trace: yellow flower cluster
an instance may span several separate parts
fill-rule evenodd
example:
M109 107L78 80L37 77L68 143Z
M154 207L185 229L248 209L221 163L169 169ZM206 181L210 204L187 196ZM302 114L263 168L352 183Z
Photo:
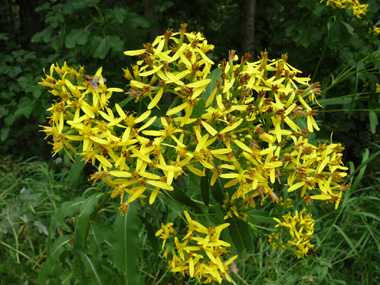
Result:
M96 162L100 163L100 168L104 165L109 165L109 163L103 154L102 147L111 137L112 126L104 122L103 116L113 112L108 106L108 99L112 96L112 92L122 92L123 90L119 88L107 88L104 83L105 79L101 77L101 67L97 72L95 76L89 80L85 80L84 69L82 66L79 71L67 66L66 61L62 67L57 64L52 64L50 68L50 74L45 76L39 84L50 89L51 94L58 98L49 110L53 114L49 119L50 126L42 126L48 137L53 136L53 155L57 154L60 150L64 150L72 160L73 158L69 150L77 154L77 149L73 146L73 142L82 142L82 153L86 160L96 164ZM54 78L55 72L59 78ZM94 81L99 79L99 83Z
M229 196L230 196L228 192L225 193L225 198L227 198L223 200L222 208L225 213L224 219L233 218L231 217L236 217L245 221L247 221L248 216L244 211L250 207L250 206L254 208L255 206L254 202L255 203L253 199L251 199L251 205L244 203L244 201L240 199L231 200Z
M146 109L138 113L128 112L122 103L109 106L113 92L125 92L119 88L108 88L100 67L94 76L84 74L84 66L77 70L64 65L53 64L40 84L48 88L57 99L49 110L52 114L49 118L49 126L44 126L42 131L53 138L53 156L62 150L74 161L74 153L97 167L98 171L90 177L94 182L102 180L112 187L112 198L120 197L120 212L126 213L131 202L150 193L149 204L153 203L160 191L174 191L176 178L191 172L198 176L209 175L211 186L217 183L224 187L224 204L222 208L226 219L236 217L247 220L246 208L257 206L255 201L260 200L261 206L267 199L287 208L291 207L289 199L282 201L283 192L298 193L307 206L317 200L335 203L336 209L342 199L342 193L350 187L342 182L347 169L342 162L342 146L338 143L321 143L317 146L309 142L307 135L319 129L314 117L318 112L310 107L317 104L316 96L321 94L319 83L309 84L309 77L299 77L301 71L288 64L286 54L275 60L268 59L268 53L263 51L258 61L250 62L250 54L245 54L240 60L232 49L227 59L218 66L222 76L212 82L209 76L214 63L206 54L214 48L200 33L187 33L185 23L178 34L169 30L152 43L145 44L143 49L124 52L129 56L139 56L138 64L124 70L124 76L129 82L127 94ZM170 222L155 234L163 239L163 249L168 239L174 239L169 266L173 272L180 272L203 282L228 280L227 267L237 256L224 262L223 257L230 245L219 239L221 231L227 227L229 223L207 228L190 218L185 210L185 216L189 226L188 232L180 241ZM299 255L305 255L311 246L308 242L312 235L314 222L310 215L303 217L304 210L294 216L286 215L283 222L278 221L281 226L288 227L293 238L290 243L297 247ZM163 101L172 103L168 110L162 113L162 117L153 116L153 109L163 107ZM170 246L166 245L165 258L169 252Z
M299 211L301 212L296 211L293 217L290 212L286 215L282 216L283 220L282 222L280 219L274 218L277 223L276 228L281 227L287 229L291 237L288 242L291 246L297 249L294 251L298 258L307 254L315 245L310 244L310 241L313 237L314 229L314 225L315 221L312 219L311 214L304 216L303 215L306 209ZM283 243L283 241L279 239L278 235L271 235L269 241L274 249L277 240L280 245L280 248L284 248L286 247Z
M192 219L187 211L184 212L188 225L187 233L179 238L179 234L172 229L173 222L166 225L162 224L161 229L155 234L163 240L162 248L166 247L164 257L168 259L168 254L173 257L168 261L171 272L181 272L184 276L186 275L197 279L199 283L210 283L214 281L221 283L224 278L231 282L228 272L228 265L237 258L237 254L226 261L224 256L229 252L227 249L231 245L220 239L220 235L223 229L227 228L230 224L226 223L216 227L210 226L207 228L200 223ZM165 244L169 238L173 242L170 244Z
M373 26L375 27L370 27L369 29L369 33L375 36L378 36L380 33L380 27L377 27Z
M348 7L348 9L352 10L354 16L358 17L356 18L360 18L363 16L367 13L367 9L369 5L370 4L362 4L357 0L327 0L326 2L326 6L331 6L331 7L340 9L344 9ZM324 0L321 0L320 3L324 2Z
M230 51L228 60L221 63L221 81L216 80L216 86L207 99L202 97L211 80L207 78L213 63L205 54L213 48L200 33L186 33L184 24L178 34L169 30L162 36L157 37L153 44L146 44L144 49L124 52L129 56L138 55L141 59L131 70L125 69L125 77L130 79L130 88L127 93L137 101L147 102L147 110L141 114L129 113L117 104L112 108L107 105L113 92L122 92L120 88L108 88L101 74L101 67L93 77L83 74L83 67L78 71L65 66L52 65L49 74L40 84L53 90L49 91L58 98L51 109L50 126L43 129L47 136L53 136L53 150L55 154L64 149L69 156L73 153L80 155L86 161L98 166L98 172L90 176L93 181L103 180L113 188L112 198L119 197L124 201L124 194L128 194L127 204L144 196L145 191L150 193L149 203L153 203L160 190L173 191L172 181L189 171L203 177L211 172L211 186L219 179L231 192L230 205L234 206L234 200L241 199L242 203L255 208L254 198L259 197L263 201L268 197L277 204L284 184L289 186L288 192L299 190L307 205L316 200L325 200L338 206L343 192L349 187L341 183L346 175L341 159L343 147L339 144L322 144L315 146L305 137L319 128L314 118L317 112L309 106L320 93L319 83L308 84L309 78L297 76L301 72L287 63L287 54L280 59L270 60L266 51L257 62L249 62L249 54L244 55L240 61L234 51ZM162 98L171 94L175 95L174 103L161 119L151 115L152 109L157 107ZM304 120L307 129L300 129ZM60 78L54 78L54 70Z

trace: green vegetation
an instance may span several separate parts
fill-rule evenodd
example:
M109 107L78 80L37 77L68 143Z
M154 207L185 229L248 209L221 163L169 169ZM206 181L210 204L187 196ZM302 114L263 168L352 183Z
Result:
M207 230L217 231L218 251L228 247L224 261L233 284L380 284L380 134L379 130L380 92L380 1L316 1L312 0L266 1L196 1L190 6L187 1L77 1L23 1L9 0L1 7L0 59L0 284L200 284L191 276L191 267L182 267L172 255L187 246L180 236L192 236L192 249L184 252L186 261L213 259L193 241L201 241L204 247L208 242ZM76 123L66 123L67 117L76 113L73 106L66 108L64 132L80 132L83 124L93 124L94 120L112 122L110 129L121 138L126 127L125 118L135 119L142 115L139 127L150 122L140 133L165 149L165 159L175 156L182 142L192 154L205 149L223 152L227 147L211 140L216 133L235 133L241 141L230 146L239 160L251 146L242 134L248 131L260 150L280 145L282 136L287 151L297 152L295 135L306 153L319 143L337 144L332 155L340 157L347 168L338 173L341 198L336 191L327 198L321 193L310 206L300 195L303 180L289 180L291 169L281 168L281 175L257 167L257 172L268 180L269 190L234 201L235 186L226 189L221 187L235 178L236 164L224 162L216 179L216 170L206 165L211 161L199 158L197 164L186 158L185 176L178 170L156 170L151 165L142 166L140 150L147 146L142 140L130 142L136 148L127 162L134 176L141 167L147 183L145 197L135 187L121 195L115 189L123 184L129 170L114 158L120 152L115 146L112 158L109 149L99 147L92 163L92 157L82 149L78 137L74 138L73 148L66 146L67 152L63 151L59 140L46 139L53 147L43 140L50 131L48 125L59 126L62 117L50 118L61 99L37 83L50 76L50 66L55 63L55 82L48 88L60 91L62 86L77 86L88 95L101 94L104 82L84 78L82 73L105 76L107 88L117 87L109 101L108 110ZM242 75L232 73L244 65L239 62L247 50L253 54L250 62L262 61L267 55L275 60L277 73L281 62L303 71L293 75L299 92L311 93L307 105L318 112L291 117L302 130L298 135L285 133L296 127L273 120L273 109L266 110L256 98L253 104L260 119L245 118L239 125L233 121L246 115L235 110L228 119L232 122L226 131L223 121L191 125L189 118L197 118L208 112L207 98L215 95L215 78L223 84L220 93L229 92L244 104L237 87ZM213 69L206 79L212 79L195 107L177 107L182 116L171 110L181 104L186 92L175 79L164 86L153 80L154 73L138 78L132 66L141 58L131 57L136 49L148 49L143 43L151 42L170 28L176 33L183 22L187 22L187 32L200 31L208 40L202 47L216 47L206 55L217 65L225 58L230 68ZM179 79L190 85L198 75L198 81L207 71L207 60L200 54L202 75L188 73ZM254 4L254 45L246 45L249 12ZM171 140L167 130L172 121L159 118L170 115L185 136ZM150 98L142 92L141 101L135 103L128 95L149 85L155 88ZM307 232L302 240L304 247L290 244L301 223ZM331 162L315 159L319 164L310 164L307 173L328 174L320 165ZM137 66L141 74L165 61L158 51L155 60L149 67ZM175 76L186 69L176 62L168 67ZM280 95L269 80L267 86L274 102ZM114 139L110 134L94 140L99 146ZM175 176L172 187L156 175ZM263 165L277 160L264 151ZM64 61L71 73L61 83L57 82L65 73ZM91 110L78 108L82 115L91 116ZM301 218L302 208L308 208L302 219L293 217L297 211ZM257 76L262 70L254 66L251 76ZM159 103L159 97L170 93L171 97ZM321 130L314 133L313 117ZM93 107L96 99L82 99ZM281 135L269 132L275 128L285 132ZM263 128L267 135L263 138L256 127ZM213 162L223 158L224 153L217 153ZM232 53L235 49L239 59L234 62ZM117 123L107 120L113 113L115 122L122 117ZM321 97L318 85L307 85L320 81ZM223 284L230 284L223 273ZM216 264L212 271L223 270ZM194 85L194 93L203 86ZM188 172L188 163L196 168ZM158 134L164 125L165 135ZM308 84L301 79L310 76ZM109 170L110 176L101 176ZM323 155L319 148L316 156Z

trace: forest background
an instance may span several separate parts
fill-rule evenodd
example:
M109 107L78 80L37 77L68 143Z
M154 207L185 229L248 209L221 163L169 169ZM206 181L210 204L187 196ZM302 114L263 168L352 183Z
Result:
M45 141L38 125L46 125L52 101L52 95L37 83L43 78L43 68L48 70L51 64L56 62L61 66L64 61L75 68L84 65L89 74L94 74L100 65L109 86L125 86L122 69L133 63L131 58L124 56L123 51L142 48L142 43L151 42L169 28L178 31L181 23L187 23L189 31L200 31L215 48L210 58L216 63L227 57L230 49L241 55L249 51L255 61L263 50L267 50L270 58L279 58L287 52L289 63L322 85L322 95L318 100L321 105L317 121L321 129L317 136L320 141L338 140L345 146L343 161L349 166L352 188L343 208L326 214L328 222L320 228L324 243L317 253L299 261L287 258L284 254L272 255L267 252L270 245L261 240L258 232L243 260L235 261L238 269L229 275L239 284L269 284L286 281L290 283L327 282L331 284L375 284L380 282L380 224L379 125L380 41L374 27L380 26L380 0L369 0L366 14L358 18L348 9L337 9L314 0L177 1L161 0L128 1L94 0L72 1L46 1L6 0L0 8L0 140L0 192L1 284L46 282L49 278L65 283L74 280L89 280L106 284L112 280L123 284L125 278L151 284L162 282L183 282L182 277L169 273L164 262L156 260L160 247L150 236L161 227L157 216L165 216L165 211L157 214L155 209L140 210L135 219L145 226L136 228L136 239L127 242L138 245L135 254L139 276L125 276L112 266L113 254L105 251L86 266L73 251L59 247L61 254L51 257L60 242L72 243L84 224L92 224L85 231L95 236L99 234L104 240L116 233L112 227L118 213L117 204L108 201L105 208L106 217L96 223L97 201L93 201L90 213L78 208L63 213L68 201L83 201L106 185L94 186L86 180L94 170L91 166L71 162L58 156L51 158L51 146ZM70 233L57 238L48 233L57 230ZM83 244L83 251L92 252Z

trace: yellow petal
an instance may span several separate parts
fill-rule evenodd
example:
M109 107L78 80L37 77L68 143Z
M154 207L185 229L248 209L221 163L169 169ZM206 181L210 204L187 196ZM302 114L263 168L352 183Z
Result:
M129 178L133 175L132 174L126 171L118 171L114 170L116 171L109 171L110 175L117 177L120 177Z
M160 189L161 188L157 187L152 191L149 201L149 204L152 205L155 200Z
M137 118L133 121L136 123L136 124L141 122L144 121L148 116L149 118L149 116L151 112L149 109L148 111L147 111L142 114Z
M171 191L173 190L173 187L161 181L151 180L149 180L145 181L149 184L159 188Z
M144 186L140 186L136 187L130 190L134 191L134 192L131 197L127 200L127 203L130 203L135 200L143 194L146 189L146 187Z
M207 131L209 133L213 136L215 136L217 133L217 131L210 125L204 121L202 120L201 122L204 127Z
M174 109L169 109L166 114L167 116L171 116L176 114L183 110L184 109L189 105L188 102L186 102L184 103L173 108Z
M303 186L304 184L305 186L305 182L303 181L304 182L300 182L292 185L292 186L286 191L291 192Z
M107 167L110 168L112 168L112 165L104 156L96 154L95 156L101 163L102 164Z
M253 150L247 146L242 142L237 139L236 138L233 142L240 148L245 151L249 153L253 153Z
M147 108L149 109L149 110L153 108L157 105L161 98L163 94L164 89L165 88L161 87L154 98L153 99L150 103Z
M124 54L128 56L137 56L146 52L146 50L144 49L138 49L140 50L135 50L125 51Z

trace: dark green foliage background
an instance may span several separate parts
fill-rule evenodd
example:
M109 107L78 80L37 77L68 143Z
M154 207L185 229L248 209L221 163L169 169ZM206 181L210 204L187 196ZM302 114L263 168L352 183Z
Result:
M153 206L144 213L132 208L149 234L139 233L135 241L125 236L125 244L114 237L128 221L116 215L116 203L105 200L101 212L98 206L103 197L98 197L90 191L102 190L103 185L95 189L79 176L80 170L90 174L93 170L80 164L58 164L50 157L51 149L37 125L46 124L47 109L51 106L53 98L38 82L43 75L43 67L48 74L51 63L62 65L65 60L72 67L84 65L86 74L93 74L103 65L103 76L107 78L107 86L124 88L123 68L131 65L131 59L123 55L123 51L140 48L170 27L177 32L181 23L188 23L188 31L200 31L216 47L210 59L219 62L228 55L228 50L235 49L239 56L243 56L242 44L244 37L244 0L201 1L169 0L144 1L80 0L45 1L7 0L0 7L0 147L1 169L4 178L0 180L2 223L0 238L7 244L11 244L10 228L5 228L9 206L14 205L13 209L16 220L28 213L29 202L37 203L37 209L16 236L25 240L23 248L30 258L23 267L8 255L2 243L0 274L6 273L0 282L39 281L43 283L57 273L62 283L72 270L74 280L124 283L121 264L128 265L129 260L121 261L122 255L115 255L111 248L98 243L97 236L118 248L124 249L135 242L141 247L140 260L149 257L153 260L161 248L151 234L160 226L159 221L167 215L164 205ZM330 235L325 250L312 262L307 261L281 268L281 263L286 264L290 261L281 256L255 264L264 270L259 274L248 269L245 273L247 282L284 282L280 274L292 274L288 284L307 282L306 276L313 274L317 282L360 283L363 277L368 284L379 282L379 241L373 242L375 236L380 236L378 211L380 181L379 141L379 93L375 93L376 83L380 83L380 40L368 33L369 26L380 25L380 0L369 0L368 15L358 20L347 10L332 9L314 0L256 0L254 61L266 48L270 58L279 58L284 52L289 54L288 63L322 84L323 95L319 100L324 107L319 110L318 123L321 129L316 138L321 141L329 140L333 131L333 142L341 141L346 148L344 160L349 165L356 184L351 196L347 196L347 211L331 214L320 209L318 215L324 214L335 223L338 219L348 230L344 233L340 228L333 231L346 246L346 251L336 246ZM158 272L155 282L173 281L165 269L165 264L157 263L151 268L144 262L140 268L147 280L151 280L146 272ZM48 240L48 253L59 248L59 255L46 258L55 269L50 268L47 262L40 264L45 258L44 239ZM264 260L266 247L257 233L255 250ZM102 265L96 258L93 264L85 262L99 252L107 262ZM154 2L154 19L147 14L146 6ZM59 243L70 244L72 236L79 243L73 247L59 247ZM63 228L67 234L58 238L53 233ZM330 234L331 228L321 225L321 233ZM27 188L21 196L14 189ZM69 215L81 217L70 223ZM116 101L122 101L126 95L117 95ZM31 157L35 161L32 167L27 163ZM47 239L43 232L51 228ZM97 272L107 272L97 279ZM176 205L169 206L181 214ZM75 207L69 214L67 206ZM257 212L257 222L262 215Z

